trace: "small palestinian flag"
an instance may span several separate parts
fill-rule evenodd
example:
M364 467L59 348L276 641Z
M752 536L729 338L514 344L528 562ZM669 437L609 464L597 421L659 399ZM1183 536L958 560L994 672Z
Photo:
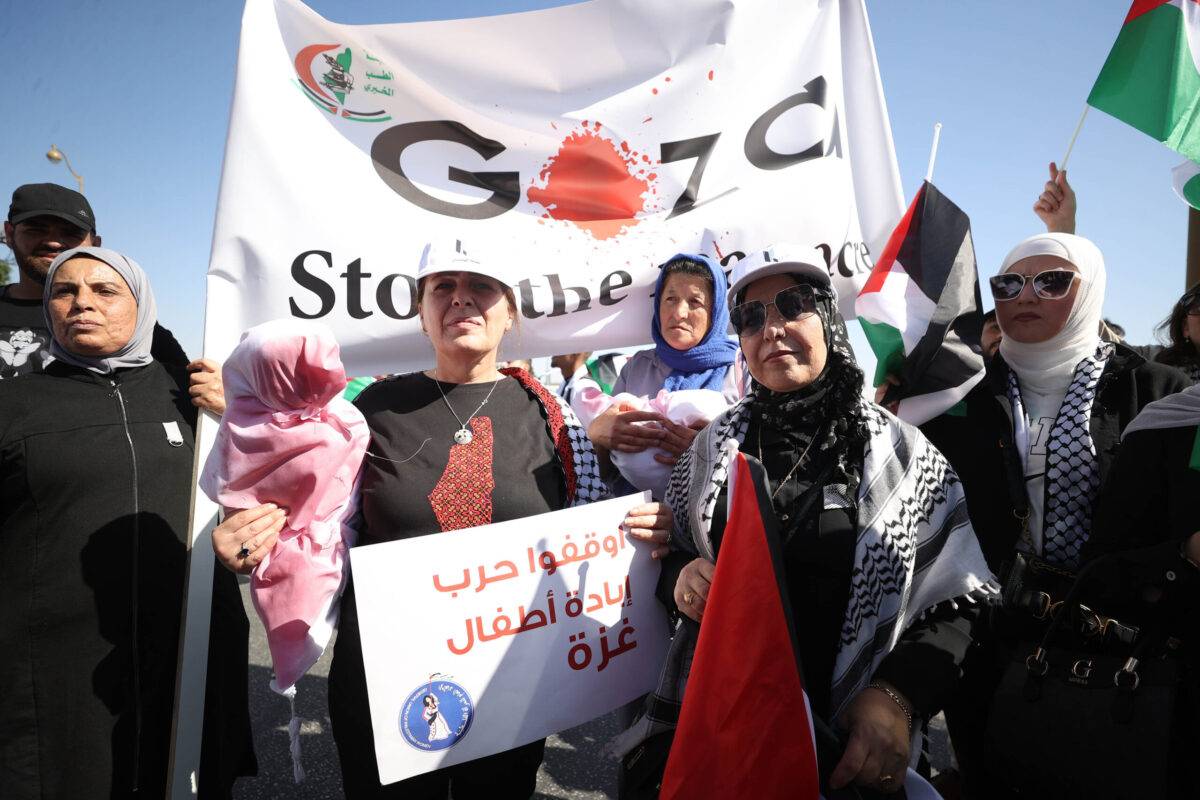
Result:
M1200 6L1195 0L1134 0L1116 41L1088 98L1088 104L1107 113L1145 133L1194 161L1200 160Z
M899 401L898 417L917 426L954 408L985 374L980 347L982 313L974 249L968 216L929 182L924 183L887 243L856 300L855 311L878 361L873 385L880 386L889 374L900 379L900 386L892 386L884 398L885 406Z
M1200 210L1200 165L1192 161L1186 161L1173 169L1172 174L1174 188L1179 197L1193 208Z

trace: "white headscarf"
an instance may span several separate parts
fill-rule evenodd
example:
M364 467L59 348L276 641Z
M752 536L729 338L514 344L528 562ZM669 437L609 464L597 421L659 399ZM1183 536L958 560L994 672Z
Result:
M120 368L143 366L152 362L151 345L157 318L156 303L147 274L135 261L113 250L97 247L79 247L61 253L51 264L46 276L43 297L43 313L52 337L51 352L55 359L102 374L109 374ZM128 286L137 305L136 325L130 340L119 350L107 356L93 357L72 353L54 337L54 326L49 314L49 306L54 275L63 264L75 257L88 257L106 263L118 273Z
M1026 258L1043 255L1057 256L1073 264L1079 270L1081 281L1073 307L1061 331L1046 341L1038 343L1022 343L1005 334L999 348L1005 361L1016 373L1021 385L1043 394L1065 391L1070 384L1076 367L1080 361L1094 353L1099 343L1099 324L1101 320L1106 281L1104 261L1100 250L1089 240L1071 234L1045 233L1028 238L1016 246L1005 258L999 273L1007 272L1016 263Z

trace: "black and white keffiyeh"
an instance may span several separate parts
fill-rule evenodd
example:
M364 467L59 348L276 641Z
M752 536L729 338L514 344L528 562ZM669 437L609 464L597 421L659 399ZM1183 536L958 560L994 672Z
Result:
M576 489L571 506L581 506L610 498L610 493L606 483L600 477L599 464L587 432L566 400L560 397L554 396L564 417L564 426L570 442L572 455L572 464L576 479Z
M518 368L506 368L499 371L515 380L541 405L549 437L553 443L563 470L568 502L571 507L584 505L609 498L610 494L606 485L600 478L598 461L586 431L569 404L561 397L551 392L527 372Z
M1044 485L1044 514L1042 536L1042 557L1056 565L1073 570L1079 567L1081 550L1090 535L1093 505L1100 488L1101 478L1095 459L1095 449L1090 430L1091 413L1097 386L1106 364L1114 349L1112 344L1102 341L1092 355L1080 361L1047 437L1046 467ZM1014 370L1009 371L1008 393L1013 415L1015 440L1024 459L1028 451L1028 422L1021 397L1019 380Z
M835 718L870 681L873 673L911 624L928 610L946 601L994 601L1000 590L988 569L969 520L962 485L948 463L918 430L872 404L858 400L870 433L855 495L858 508L857 531L850 595L844 619L831 690L831 709ZM674 512L673 548L715 561L711 530L717 499L728 482L733 456L743 445L750 420L751 399L737 403L700 433L676 465L665 499ZM647 737L675 727L700 626L685 618L678 629L656 691L647 702L645 715L612 744L615 752L626 752ZM844 498L825 492L825 507L844 507Z

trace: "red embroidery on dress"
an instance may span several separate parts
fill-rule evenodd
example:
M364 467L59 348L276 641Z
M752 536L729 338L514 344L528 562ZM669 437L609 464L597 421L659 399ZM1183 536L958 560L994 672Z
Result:
M574 463L574 452L565 420L557 400L553 394L527 372L518 368L506 368L499 371L513 378L539 401L547 416L547 424L551 438L554 443L563 471L568 505L574 502L576 493L577 479Z
M490 524L493 511L492 494L495 484L493 472L493 429L490 417L480 416L470 420L469 425L473 435L472 442L465 444L451 444L447 465L440 479L427 498L443 532Z

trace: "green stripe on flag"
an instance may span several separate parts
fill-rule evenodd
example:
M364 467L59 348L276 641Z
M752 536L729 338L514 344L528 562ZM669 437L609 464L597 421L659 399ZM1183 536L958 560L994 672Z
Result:
M1106 112L1194 160L1200 161L1200 125L1193 119L1200 110L1200 78L1190 49L1183 12L1172 4L1163 6L1131 19L1121 30L1088 99L1088 104Z
M859 319L868 342L877 358L876 370L873 380L873 386L880 386L888 374L899 375L902 370L905 356L903 340L900 331L890 325L883 323L873 323L860 316Z

